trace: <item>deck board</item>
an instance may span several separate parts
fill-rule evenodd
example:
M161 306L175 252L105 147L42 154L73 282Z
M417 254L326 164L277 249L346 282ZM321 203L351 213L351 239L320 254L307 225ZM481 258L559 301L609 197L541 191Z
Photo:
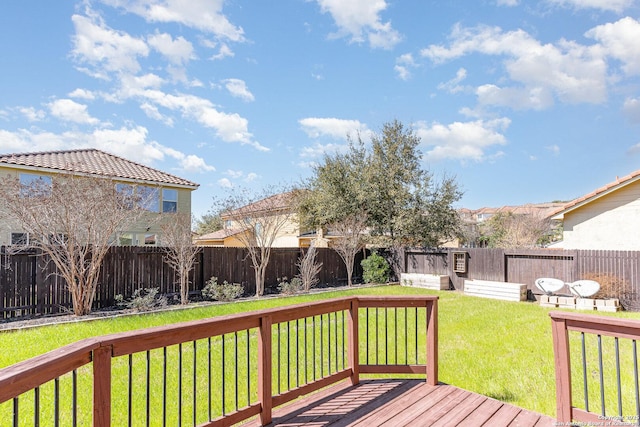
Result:
M495 399L473 393L445 384L434 386L427 385L424 380L375 380L362 380L357 386L353 387L346 381L299 399L291 403L275 409L273 413L273 422L268 426L289 427L372 427L383 426L387 427L458 426L532 427L537 426L543 427L556 425L556 421L552 418L513 406ZM255 426L259 423L255 420L242 424L242 426Z

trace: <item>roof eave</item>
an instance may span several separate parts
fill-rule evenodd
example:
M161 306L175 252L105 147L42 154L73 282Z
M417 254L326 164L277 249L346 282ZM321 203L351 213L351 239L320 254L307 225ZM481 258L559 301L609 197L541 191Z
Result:
M36 172L44 172L52 174L72 175L110 179L115 181L142 184L166 186L195 190L201 185L195 183L192 185L172 183L156 180L150 180L121 177L103 174L83 172L65 170L61 169L39 166L33 166L10 163L0 163L0 167L6 167L10 169L15 169Z

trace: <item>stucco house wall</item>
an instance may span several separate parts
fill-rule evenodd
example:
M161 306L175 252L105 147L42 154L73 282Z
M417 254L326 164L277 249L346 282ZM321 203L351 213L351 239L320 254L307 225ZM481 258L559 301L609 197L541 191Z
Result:
M563 240L552 247L568 249L603 250L640 250L640 182L632 176L623 178L572 202L553 218L558 219L563 219Z
M53 180L62 174L76 174L111 179L117 184L152 187L158 191L157 205L159 212L150 212L128 230L123 230L118 236L114 236L114 244L139 245L158 245L163 221L171 220L170 214L163 215L158 222L157 217L163 211L163 189L176 190L176 213L191 213L191 193L200 185L167 173L94 149L75 150L32 153L21 153L0 155L0 177L12 176L17 178L22 173L44 176L51 176ZM21 232L18 224L10 219L0 220L0 245L10 245L12 233Z

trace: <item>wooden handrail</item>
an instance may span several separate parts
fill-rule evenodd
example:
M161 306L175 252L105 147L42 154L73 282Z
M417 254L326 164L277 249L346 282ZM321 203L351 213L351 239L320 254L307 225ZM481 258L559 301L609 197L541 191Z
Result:
M557 418L558 422L569 424L574 421L602 423L602 415L591 412L573 406L571 366L569 331L595 335L636 340L640 339L640 321L568 312L559 312L553 311L549 313L552 321L552 330L556 379L556 396Z
M372 373L425 373L428 384L437 384L438 379L437 334L437 296L393 296L387 297L365 296L354 296L223 316L171 325L113 334L82 340L0 370L0 403L7 401L74 370L93 362L93 426L109 426L111 421L111 358L132 354L256 328L258 334L258 405L251 404L245 409L237 411L207 425L226 425L230 418L237 422L258 414L263 425L270 423L272 408L307 393L347 378L354 384L358 383L360 373L364 371ZM340 311L348 313L347 348L348 365L343 368L297 388L275 396L272 390L272 339L272 325L293 321ZM359 362L359 342L358 327L359 309L368 307L389 308L426 307L426 365L364 365Z

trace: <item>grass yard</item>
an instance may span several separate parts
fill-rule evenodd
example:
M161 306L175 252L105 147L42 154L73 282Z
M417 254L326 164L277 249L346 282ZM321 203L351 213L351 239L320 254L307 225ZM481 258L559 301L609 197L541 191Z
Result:
M439 292L396 286L381 286L282 298L268 298L157 313L47 326L11 332L0 332L0 368L82 339L95 336L228 314L343 296L355 295L428 294L439 296L439 377L440 381L544 414L555 416L555 378L549 310L534 303L517 303L463 296L460 292L443 291ZM638 313L609 313L608 315L629 318L640 318Z

